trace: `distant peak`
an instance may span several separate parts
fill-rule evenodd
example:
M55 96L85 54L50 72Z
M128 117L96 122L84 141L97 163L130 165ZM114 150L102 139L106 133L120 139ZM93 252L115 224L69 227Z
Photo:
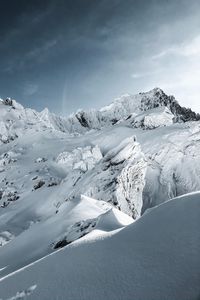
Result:
M158 87L155 87L152 91L156 93L156 92L163 93L164 93L162 89Z
M7 97L7 98L3 100L3 104L10 106L13 106L13 100L9 97Z
M159 94L164 95L165 94L163 90L161 88L157 87L154 88L146 92L141 92L138 94L143 95L154 95Z
M41 112L41 114L45 115L48 114L49 114L49 110L46 106Z
M15 100L9 97L5 98L7 99L1 99L1 101L4 105L9 106L15 109L24 109L22 105L20 104Z

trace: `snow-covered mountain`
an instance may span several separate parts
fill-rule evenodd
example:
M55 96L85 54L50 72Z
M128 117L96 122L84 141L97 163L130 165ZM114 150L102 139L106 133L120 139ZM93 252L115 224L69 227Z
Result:
M81 134L93 129L99 129L116 124L124 123L133 127L140 127L148 129L169 125L173 123L200 120L200 115L190 110L180 106L173 96L167 96L160 88L156 88L148 92L135 95L124 95L117 99L109 105L98 110L94 110L86 111L80 110L67 118L59 117L52 113L46 108L41 112L37 112L33 109L25 108L14 100L8 98L5 100L0 100L0 142L6 143L21 135L23 135L26 129L43 130L47 128L64 132Z
M64 294L48 294L46 284L52 285L53 277L49 276L49 281L43 281L44 286L34 292L35 286L42 281L38 273L49 264L53 270L53 265L58 258L59 266L65 256L69 258L67 276L71 283L75 278L69 276L73 265L76 270L83 257L78 254L85 247L84 253L93 259L93 264L102 264L103 255L110 257L111 253L102 251L102 247L110 247L110 251L117 254L112 257L116 262L118 255L117 247L122 253L113 275L119 271L123 273L113 281L122 281L124 285L122 289L127 297L123 298L119 291L109 290L113 299L132 299L134 295L120 276L125 276L128 261L138 259L137 247L141 236L147 237L149 232L153 233L156 225L161 227L154 245L155 251L163 251L159 246L159 235L163 235L163 243L172 243L173 237L169 234L177 231L176 238L179 242L178 230L183 223L188 210L189 218L196 218L190 210L199 208L200 200L199 194L187 198L179 203L179 199L168 202L151 211L153 207L175 197L200 190L200 116L189 109L181 107L173 96L168 96L158 87L151 91L134 95L125 95L100 110L80 111L66 118L62 118L51 113L46 109L41 112L25 108L13 99L0 100L0 277L5 279L0 284L0 296L4 299L25 299L29 294L31 299L103 299L103 280L97 294L85 290L74 292L75 286ZM136 278L139 264L133 264L134 273L126 272L134 278L133 288L137 299L146 299L142 286L138 283L142 275ZM185 293L186 297L182 297L181 288L186 277L181 277L178 292L172 297L161 297L161 289L147 299L189 299ZM164 227L168 226L159 215L159 211L174 221L168 231ZM61 248L70 244L76 245L75 252L73 247L65 251L50 255ZM196 300L196 281L199 273L195 271L193 286L195 291L190 298ZM49 255L48 257L16 275L15 272ZM194 256L199 248L197 231L191 242L195 240ZM80 278L90 278L89 269L81 273ZM100 277L106 271L113 266L106 263L108 269L100 269ZM144 247L149 248L150 236L144 243ZM14 284L12 291L6 288L8 280L10 285ZM126 247L126 242L132 253L123 252ZM148 257L148 252L141 252L140 263L143 255ZM170 263L177 256L172 252ZM190 264L189 252L192 248L185 254ZM71 256L70 251L77 253L76 258ZM66 275L61 270L59 280ZM170 249L166 248L163 256L167 255ZM127 259L124 266L119 262ZM153 277L149 287L157 278ZM176 215L179 225L175 226ZM180 219L178 212L179 208L182 214ZM147 259L149 268L152 261ZM122 229L133 222L127 229ZM76 286L81 286L78 279ZM101 249L103 254L98 258ZM188 242L188 234L184 243ZM92 258L93 250L96 256ZM26 280L27 274L31 277ZM101 246L99 239L103 240ZM59 289L64 289L60 284ZM196 261L198 267L200 262Z

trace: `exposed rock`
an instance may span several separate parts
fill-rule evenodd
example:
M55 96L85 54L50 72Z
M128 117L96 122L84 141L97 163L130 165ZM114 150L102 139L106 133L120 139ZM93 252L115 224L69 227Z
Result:
M47 158L41 157L43 158L40 157L36 159L35 162L38 163L46 162L47 160Z
M66 233L55 243L53 243L53 248L56 249L64 247L67 245L68 245L74 241L84 236L90 232L95 228L97 221L97 219L87 219L89 220L84 220L80 221L69 227Z
M36 190L42 187L45 183L45 181L41 180L37 182L38 183L34 185L34 190Z

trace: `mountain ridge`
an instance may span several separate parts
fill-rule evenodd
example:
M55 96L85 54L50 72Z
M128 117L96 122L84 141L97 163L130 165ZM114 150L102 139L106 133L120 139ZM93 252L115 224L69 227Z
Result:
M39 112L23 107L11 98L0 102L0 279L5 299L12 295L14 299L31 294L38 283L32 280L28 286L24 286L24 278L20 284L20 292L14 288L11 295L9 290L5 291L3 287L6 277L14 278L16 273L20 274L28 266L65 247L78 247L83 243L87 246L103 239L109 239L129 224L133 223L130 235L149 214L154 215L154 206L167 207L163 215L168 215L169 219L175 207L162 204L175 197L200 190L200 121L189 112L189 118L182 119L186 110L180 115L176 100L167 96L159 89L155 89L149 93L134 96L126 95L97 112L85 113L82 118L80 113L69 118L62 118L50 113L48 109ZM137 261L137 257L133 258L128 253L133 253L140 235L146 232L140 232L130 241L129 235L122 240L127 242L114 244L128 250L125 258ZM160 231L152 253L158 253L160 249L157 241L162 237L164 245L173 239L173 226L167 239L168 225L163 223L164 228ZM147 225L149 232L154 236L153 230L161 225L152 217L153 227ZM185 217L188 211L184 211L184 216L175 214L173 218L176 224L176 215L187 228ZM63 283L65 275L61 272L60 277ZM197 215L196 211L190 210L192 216ZM111 247L110 251L116 254L116 249ZM40 293L38 299L47 297ZM34 293L31 299L37 299ZM179 239L176 245L179 250ZM81 256L75 257L81 261ZM170 107L175 109L173 114ZM152 244L151 239L147 246ZM107 268L100 263L103 269ZM188 206L191 198L189 195ZM188 234L187 240L191 241ZM95 262L100 262L95 257ZM161 220L158 214L157 220Z
M168 96L159 88L155 88L148 92L131 95L127 94L115 99L115 101L99 110L92 109L87 111L79 110L67 117L60 117L51 112L46 108L40 112L35 111L34 109L26 108L11 98L1 99L0 106L0 115L2 119L0 123L0 141L6 143L15 139L18 135L22 134L27 127L36 129L37 130L48 128L53 130L57 130L71 134L83 134L93 129L98 130L104 127L109 127L123 122L125 125L133 127L139 127L145 129L153 129L160 126L165 126L176 123L200 120L200 115L187 108L181 106L173 96ZM159 114L159 109L163 109L162 114ZM2 111L2 106L3 105L7 108ZM22 132L20 134L20 128L22 128Z

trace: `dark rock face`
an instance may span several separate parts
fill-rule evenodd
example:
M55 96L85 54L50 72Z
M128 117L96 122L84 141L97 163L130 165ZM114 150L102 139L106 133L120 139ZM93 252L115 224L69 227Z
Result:
M200 114L194 112L189 108L182 107L175 98L175 97L170 95L170 96L166 95L161 89L157 88L155 89L154 90L154 94L153 99L145 96L145 93L141 93L141 95L144 95L144 98L142 98L141 103L141 110L144 111L155 108L165 106L171 111L174 116L174 123L179 122L196 121L200 120Z
M9 106L13 106L13 102L11 98L7 98L4 100L3 101L4 104Z
M88 120L87 122L87 117L86 117L84 112L80 112L76 114L76 117L80 123L83 127L89 127Z
M175 121L177 122L181 121L185 122L190 121L196 121L200 120L200 114L194 112L189 108L181 107L177 102L173 104L172 104L170 108L171 112L175 115Z
M36 184L34 186L34 190L36 190L42 187L45 183L43 180L41 180Z
M69 242L65 239L64 239L60 241L55 244L54 249L57 249L62 248L66 246L72 242Z

